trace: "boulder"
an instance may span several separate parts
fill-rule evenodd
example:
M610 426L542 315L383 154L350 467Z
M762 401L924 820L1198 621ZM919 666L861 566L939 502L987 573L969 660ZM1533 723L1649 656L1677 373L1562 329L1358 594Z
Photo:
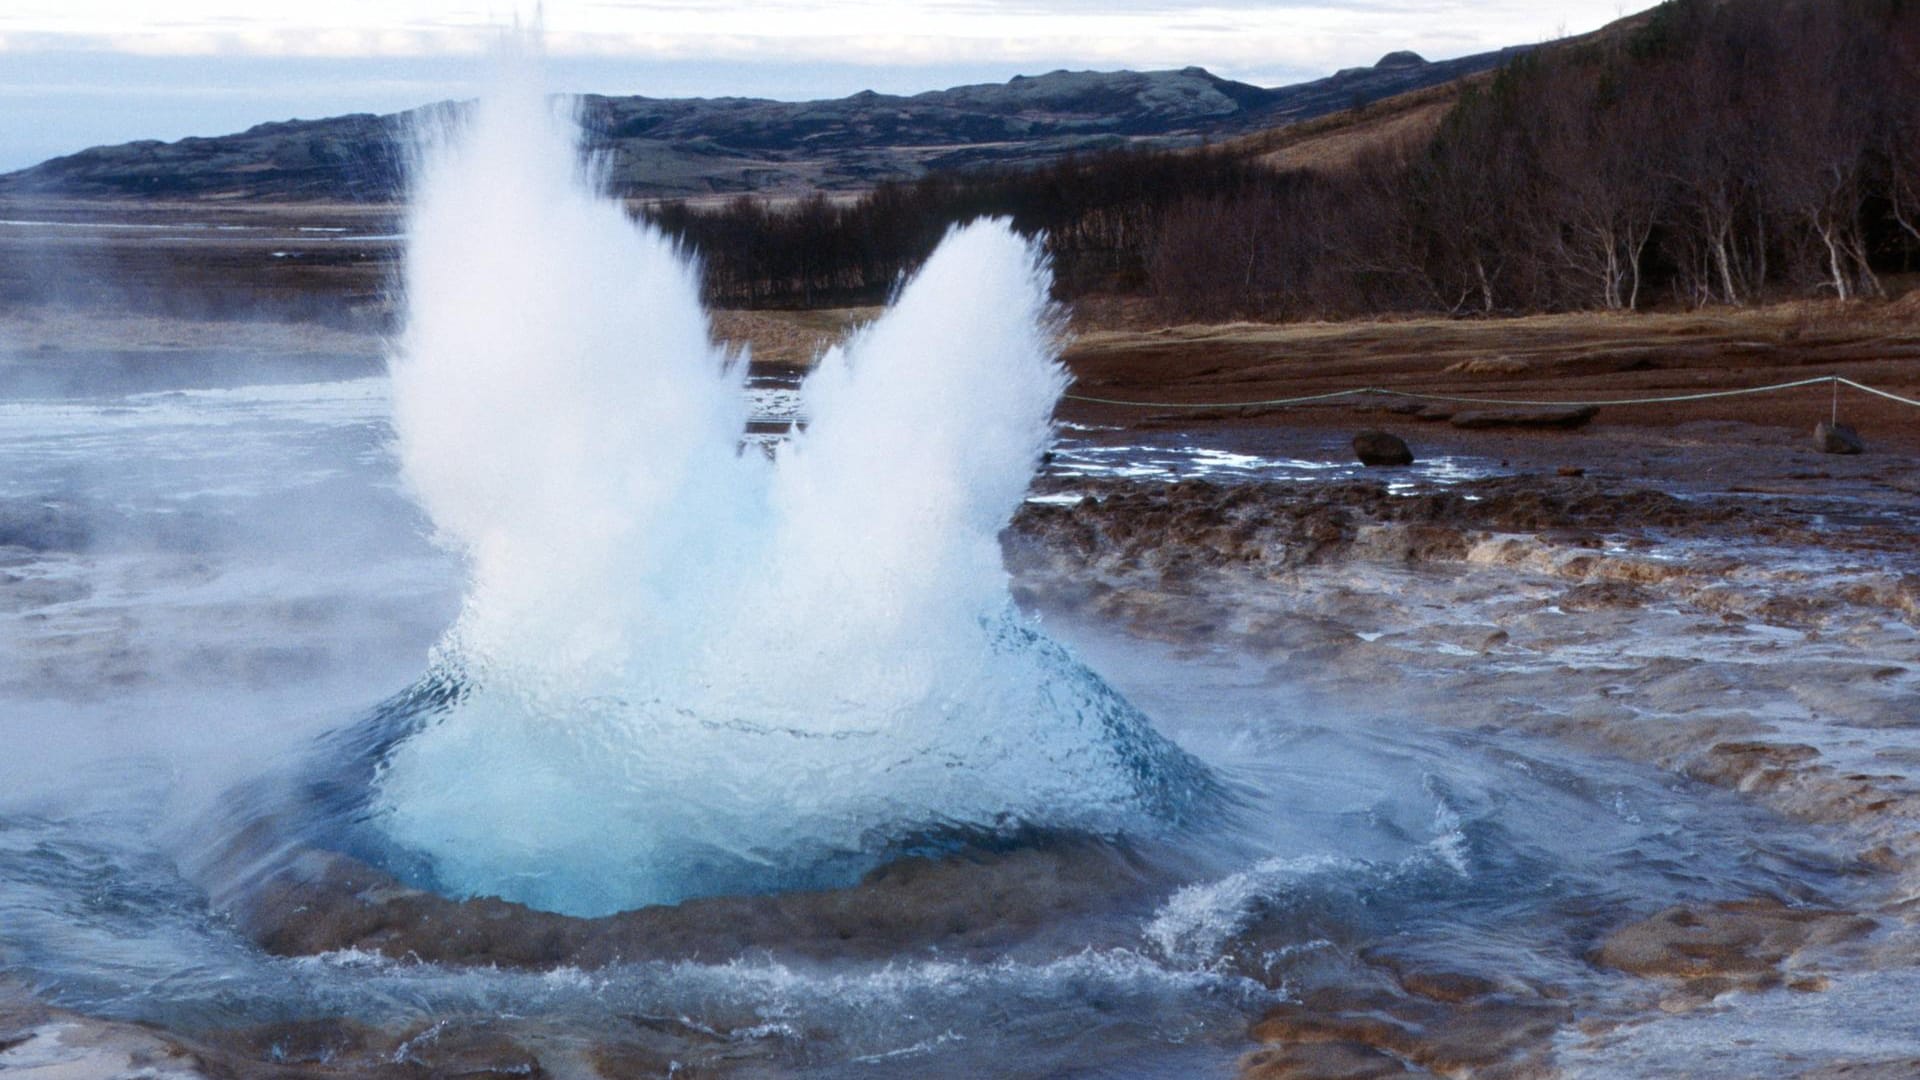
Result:
M1352 445L1358 460L1367 467L1391 467L1412 465L1415 459L1407 444L1397 436L1377 430L1367 430L1359 433L1353 438Z
M1847 425L1822 421L1816 425L1813 438L1816 446L1822 453L1835 454L1861 454L1865 448L1863 441L1855 430Z

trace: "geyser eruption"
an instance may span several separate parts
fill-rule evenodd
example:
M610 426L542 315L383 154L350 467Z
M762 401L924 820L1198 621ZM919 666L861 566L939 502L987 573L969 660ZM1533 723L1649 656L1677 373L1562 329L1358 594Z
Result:
M747 412L743 363L712 346L693 267L659 232L633 224L581 166L576 131L523 71L423 149L405 267L406 328L392 359L395 420L406 483L471 566L464 612L439 649L435 671L377 770L370 816L416 878L451 894L496 896L585 916L712 893L845 883L880 859L948 836L1036 827L1113 832L1177 818L1211 787L1205 772L1082 665L1030 628L1011 603L998 542L1051 435L1050 414L1064 383L1046 265L1037 247L995 221L955 229L882 317L824 358L802 388L808 426L769 455L739 449Z

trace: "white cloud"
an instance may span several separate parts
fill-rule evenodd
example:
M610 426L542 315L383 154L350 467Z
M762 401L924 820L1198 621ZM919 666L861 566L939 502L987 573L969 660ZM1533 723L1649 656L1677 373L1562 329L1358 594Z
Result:
M1194 63L1228 70L1291 69L1325 70L1367 61L1395 47L1454 55L1591 29L1623 13L1620 0L1496 0L1473 4L1455 0L1199 0L936 0L915 4L866 0L768 0L758 3L691 3L672 0L585 0L546 4L549 50L556 55L740 61L813 61L898 65L1076 57L1089 66L1153 67ZM162 6L119 0L11 0L0 16L0 50L90 49L150 56L290 56L344 58L469 55L482 51L513 12L513 3L356 0L290 3L285 0L174 0Z

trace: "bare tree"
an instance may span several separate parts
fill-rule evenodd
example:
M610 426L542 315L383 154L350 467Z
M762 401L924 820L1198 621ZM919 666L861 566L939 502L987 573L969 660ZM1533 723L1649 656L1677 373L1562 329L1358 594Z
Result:
M1648 95L1609 91L1619 77L1570 66L1557 72L1542 98L1542 165L1552 180L1552 205L1560 223L1555 245L1561 262L1590 293L1576 285L1570 306L1597 306L1610 310L1637 310L1641 300L1646 252L1667 205L1669 182L1656 156L1661 148L1648 138L1654 104ZM1605 63L1616 66L1620 60L1610 56Z
M1885 294L1871 265L1862 213L1867 184L1868 153L1872 143L1873 110L1831 76L1836 71L1861 72L1870 59L1861 48L1860 25L1845 6L1807 5L1789 8L1780 15L1795 46L1777 51L1775 77L1764 86L1774 120L1765 145L1766 195L1785 215L1800 222L1816 253L1817 279L1843 301L1861 293Z

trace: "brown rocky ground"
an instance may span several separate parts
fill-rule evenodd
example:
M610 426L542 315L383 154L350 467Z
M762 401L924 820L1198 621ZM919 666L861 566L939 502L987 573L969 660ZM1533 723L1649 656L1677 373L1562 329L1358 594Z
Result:
M1289 409L1208 407L1371 387L1429 394L1555 401L1609 400L1740 388L1835 374L1920 400L1920 292L1897 301L1872 303L1794 302L1747 310L1618 315L1574 314L1488 320L1415 319L1278 325L1238 324L1131 329L1150 315L1127 307L1091 309L1066 358L1076 378L1073 394L1183 405L1177 409L1127 408L1073 402L1065 413L1072 419L1148 426L1337 427L1396 425L1426 438L1453 439L1445 421L1468 405L1430 411L1389 399L1359 399ZM1648 441L1685 440L1702 425L1732 423L1759 429L1807 431L1833 407L1829 389L1824 388L1669 405L1607 407L1599 416L1609 438L1590 444L1635 459ZM1911 451L1920 445L1915 409L1843 390L1840 416L1870 438Z

